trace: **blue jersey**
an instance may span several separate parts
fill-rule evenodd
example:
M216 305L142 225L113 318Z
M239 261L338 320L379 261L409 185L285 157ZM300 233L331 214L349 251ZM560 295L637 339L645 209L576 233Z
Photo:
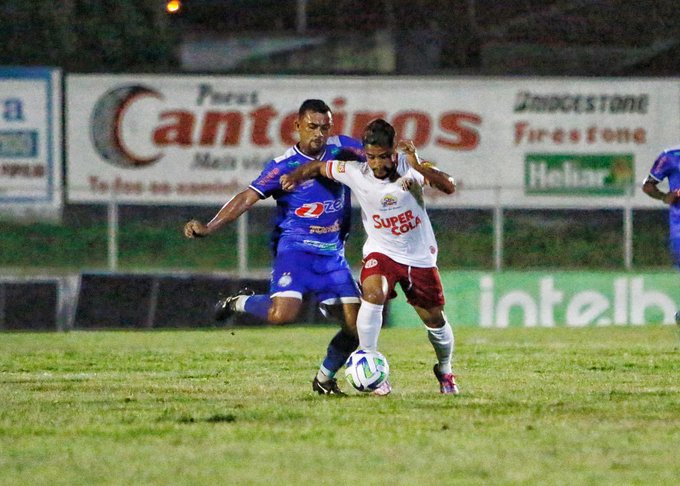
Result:
M329 137L325 150L318 157L311 157L304 154L295 146L287 150L283 155L268 162L262 172L249 186L259 194L261 198L273 197L277 204L277 216L274 230L272 234L272 243L275 254L290 249L319 254L344 254L344 240L349 229L350 207L350 199L349 190L339 183L322 178L315 179L305 182L289 193L281 189L280 177L292 171L299 166L314 159L325 160L364 160L362 145L359 141L343 135Z
M680 145L666 150L657 157L650 171L650 176L657 181L661 181L668 178L669 188L672 192L680 190ZM669 207L670 239L680 239L680 204L677 203Z

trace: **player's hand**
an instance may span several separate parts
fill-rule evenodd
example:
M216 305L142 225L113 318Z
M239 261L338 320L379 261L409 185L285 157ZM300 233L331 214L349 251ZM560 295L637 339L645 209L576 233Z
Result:
M297 183L295 179L288 174L287 174L280 176L280 183L283 190L286 191L290 192L291 191L296 187Z
M671 191L664 196L663 200L666 204L671 205L677 204L680 200L680 189L673 191Z
M397 145L396 150L407 155L416 155L416 148L412 140L400 140Z
M185 224L184 229L184 235L188 238L192 238L203 237L208 235L208 229L206 225L197 220L190 220Z
M396 147L396 151L405 155L407 160L412 167L416 168L419 164L416 148L414 143L410 140L400 140Z
M411 187L414 183L415 182L413 178L407 177L402 177L397 180L396 183L399 184L404 191L409 191Z

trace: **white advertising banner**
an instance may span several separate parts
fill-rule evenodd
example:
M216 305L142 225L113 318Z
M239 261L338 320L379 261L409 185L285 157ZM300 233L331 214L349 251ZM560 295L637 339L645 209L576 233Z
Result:
M61 106L61 77L58 69L17 67L13 68L0 68L0 210L4 215L42 219L53 219L59 216L62 204L62 154L61 131L62 127Z
M429 193L430 205L481 207L500 204L517 207L590 207L653 206L655 202L640 193L639 186L657 154L680 139L678 82L657 80L530 78L235 77L190 76L68 75L67 80L67 137L69 201L102 202L112 198L126 202L186 204L220 204L253 181L266 161L281 154L297 141L293 123L300 103L308 98L323 98L334 112L335 132L358 136L368 120L381 116L394 125L400 138L414 139L422 157L432 161L456 178L460 190L452 197Z

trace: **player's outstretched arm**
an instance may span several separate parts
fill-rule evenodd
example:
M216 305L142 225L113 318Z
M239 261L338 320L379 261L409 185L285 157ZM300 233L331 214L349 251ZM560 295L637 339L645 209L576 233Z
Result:
M235 220L242 214L248 210L257 202L260 200L259 194L251 188L247 188L235 196L223 206L213 218L206 224L194 219L187 222L184 227L184 235L189 238L203 237L211 234L223 226Z
M664 202L665 204L672 205L680 202L680 190L676 191L671 191L667 193L661 191L658 187L658 182L649 176L645 181L642 188L644 193L650 197Z
M423 175L428 182L430 186L434 187L446 194L453 194L456 189L455 180L448 174L438 169L432 164L428 162L420 162L418 158L416 148L413 142L409 140L403 140L398 143L396 148L398 152L405 154L408 162L415 170Z
M293 171L280 177L280 182L284 191L292 191L296 186L305 181L320 176L327 177L326 168L326 162L314 160L300 166Z

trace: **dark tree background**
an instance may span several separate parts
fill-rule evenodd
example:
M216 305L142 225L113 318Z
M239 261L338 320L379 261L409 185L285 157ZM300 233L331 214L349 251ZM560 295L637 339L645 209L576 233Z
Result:
M44 65L59 66L68 71L109 72L132 71L164 71L170 69L176 64L174 51L177 40L160 2L143 0L3 0L0 5L0 63L7 65Z
M298 0L182 0L184 6L176 16L166 13L164 0L1 0L0 5L0 65L53 65L72 72L171 72L179 69L179 51L184 39L234 38L242 34L253 37L310 35L337 38L348 34L368 37L377 31L390 32L395 40L397 56L403 59L395 74L503 74L633 75L670 76L680 73L680 4L677 0L653 0L641 2L628 0L307 0L301 29ZM334 73L332 64L323 67L325 75ZM565 67L565 58L573 64Z

